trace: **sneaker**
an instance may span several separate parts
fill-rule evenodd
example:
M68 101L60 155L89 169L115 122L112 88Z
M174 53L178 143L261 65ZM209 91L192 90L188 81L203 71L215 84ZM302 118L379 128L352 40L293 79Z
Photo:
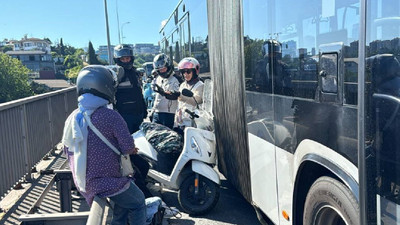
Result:
M164 214L164 218L165 218L169 219L167 218L177 217L178 214L180 214L180 211L174 207L170 208L170 207L166 208L165 209Z
M177 208L173 207L171 207L167 206L165 202L163 200L162 205L162 207L165 209L164 214L164 218L178 217L177 216L179 213L180 215L180 211Z

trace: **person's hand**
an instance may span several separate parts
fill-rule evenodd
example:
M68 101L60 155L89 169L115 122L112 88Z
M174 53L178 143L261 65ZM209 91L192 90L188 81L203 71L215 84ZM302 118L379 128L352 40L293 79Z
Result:
M131 154L137 154L139 150L137 147L135 147L133 153Z
M163 88L156 84L155 85L154 91L158 93L163 96L165 96L165 92Z
M174 91L173 93L172 91L172 95L176 96L177 98L182 94L178 91Z
M148 112L146 107L143 114L143 119L147 118Z
M166 94L165 97L170 100L175 100L180 96L180 92L179 91L175 91L171 92L170 91L166 91L165 94Z

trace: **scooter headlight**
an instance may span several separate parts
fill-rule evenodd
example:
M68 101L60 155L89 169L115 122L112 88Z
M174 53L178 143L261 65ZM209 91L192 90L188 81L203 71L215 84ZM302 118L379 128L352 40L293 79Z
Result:
M202 154L198 144L195 138L193 137L191 137L190 141L191 147L193 150L201 156L202 156Z

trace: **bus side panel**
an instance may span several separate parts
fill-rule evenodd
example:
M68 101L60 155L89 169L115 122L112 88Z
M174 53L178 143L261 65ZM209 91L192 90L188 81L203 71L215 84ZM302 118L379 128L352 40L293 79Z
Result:
M242 56L243 48L242 33L240 1L230 0L207 0L208 14L210 59L211 74L214 82L214 104L215 128L217 144L219 169L226 177L247 200L251 203L250 175L249 166L249 156L247 138L247 131L245 117L244 81L243 76L244 70L242 63Z
M271 143L266 141L258 136L251 134L257 131L261 132L266 129L264 124L261 122L252 122L248 124L249 134L249 146L250 160L252 163L250 164L252 196L253 204L262 210L274 223L278 224L279 218L278 208L276 171L275 158L275 146Z

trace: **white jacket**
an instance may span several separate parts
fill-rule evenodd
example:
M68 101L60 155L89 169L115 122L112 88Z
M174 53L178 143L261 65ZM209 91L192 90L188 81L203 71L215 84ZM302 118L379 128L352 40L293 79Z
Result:
M181 94L182 92L183 89L187 89L193 92L193 97L191 97L183 96L182 93L178 99L178 109L175 115L175 126L181 126L190 127L191 125L191 120L188 113L185 112L185 109L189 109L190 111L194 111L198 105L202 104L203 100L202 98L203 96L203 92L204 84L200 79L197 83L192 86L187 83L186 81L181 84L179 90Z
M163 96L158 93L156 93L153 109L154 112L171 113L175 113L177 109L178 104L177 100L169 100ZM170 77L166 78L162 78L161 76L157 76L156 81L155 83L159 86L165 91L175 92L179 90L179 82L171 73Z

